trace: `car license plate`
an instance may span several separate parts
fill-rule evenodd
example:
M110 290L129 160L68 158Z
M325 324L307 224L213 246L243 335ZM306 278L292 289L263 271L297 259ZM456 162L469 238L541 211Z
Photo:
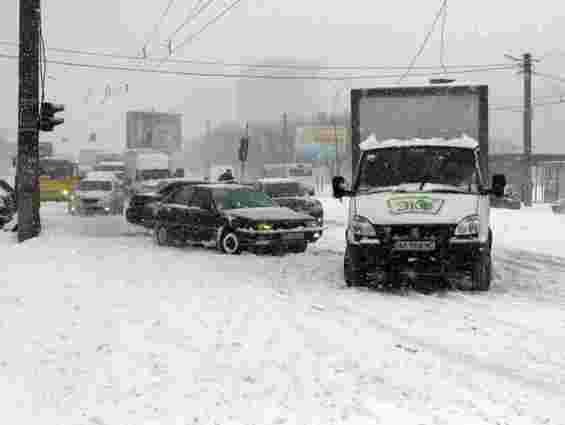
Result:
M399 250L422 251L430 251L435 249L435 241L397 241L394 246L394 249Z
M286 240L300 240L304 239L304 233L286 233L288 234L283 234L283 239Z

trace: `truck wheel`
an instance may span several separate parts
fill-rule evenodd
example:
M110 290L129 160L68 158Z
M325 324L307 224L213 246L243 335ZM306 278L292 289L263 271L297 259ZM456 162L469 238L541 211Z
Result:
M471 279L472 285L471 289L477 291L487 291L490 289L491 279L491 257L490 252L482 254L473 266L471 274Z
M155 228L153 233L154 239L157 244L161 246L165 246L170 245L171 242L168 230L163 224L158 224Z
M344 256L344 279L348 287L358 286L365 282L364 276L363 272L354 270L352 268L351 262L349 258L349 250L350 249L346 248L346 252Z
M230 230L226 230L223 234L220 240L220 250L224 253L232 255L240 254L242 249L239 238L236 233Z

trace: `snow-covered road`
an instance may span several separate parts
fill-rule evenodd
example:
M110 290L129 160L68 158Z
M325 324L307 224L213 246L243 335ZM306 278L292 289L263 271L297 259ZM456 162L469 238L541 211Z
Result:
M0 249L6 265L0 272L0 386L3 417L14 423L39 423L51 425L202 424L364 424L387 423L426 424L565 424L565 255L559 256L556 232L565 231L565 220L542 211L492 212L495 229L495 283L487 294L451 292L426 296L414 293L399 295L367 289L348 289L343 286L342 268L344 208L335 201L325 200L329 228L321 241L302 254L279 257L244 254L233 258L205 248L156 248L147 232L133 232L121 217L81 218L65 216L60 205L42 208L45 227L42 237L16 246L7 232L0 235Z

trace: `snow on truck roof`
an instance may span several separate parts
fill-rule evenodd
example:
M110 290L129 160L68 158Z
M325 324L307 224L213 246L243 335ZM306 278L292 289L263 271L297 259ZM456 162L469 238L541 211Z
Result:
M417 138L411 139L389 139L381 141L377 140L374 134L370 136L364 141L360 143L360 149L363 151L375 149L379 149L399 147L433 146L438 147L456 147L474 149L479 145L476 140L464 134L461 137L448 139L440 138L435 138L421 139Z

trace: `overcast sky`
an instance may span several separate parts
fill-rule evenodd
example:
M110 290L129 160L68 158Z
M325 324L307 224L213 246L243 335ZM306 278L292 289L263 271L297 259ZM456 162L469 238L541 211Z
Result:
M438 0L396 0L392 3L372 0L329 1L315 0L243 0L239 5L192 42L175 52L175 56L194 59L248 62L278 56L309 60L320 60L332 65L405 66L416 52L431 24L440 4ZM51 64L48 69L47 95L49 99L66 105L65 124L49 137L57 141L63 136L72 140L59 150L75 151L85 146L88 132L110 127L117 134L100 142L105 148L122 149L123 113L129 109L154 107L158 110L181 112L185 115L183 132L188 136L202 133L207 118L217 122L235 117L232 87L234 80L222 78L208 78L80 69ZM472 2L449 0L445 38L445 61L447 65L473 65L511 63L503 54L520 55L527 51L544 60L536 66L540 72L565 76L565 53L559 50L565 35L565 3L546 0L531 2L476 0ZM137 55L157 21L169 0L101 0L93 1L43 0L45 37L48 46L132 55ZM564 126L565 104L538 108L535 112L534 150L565 152L565 144L561 142ZM458 80L489 83L492 105L519 105L522 100L522 78L513 71L505 70L455 76ZM17 125L17 61L0 58L0 126L14 136ZM181 24L197 0L186 1L176 0L149 49L150 57L161 57L166 51L158 46ZM491 136L511 137L521 143L522 118L520 112L494 111L491 115ZM0 40L17 42L18 38L18 1L3 1L0 17ZM198 30L232 1L216 0L205 13L174 36L173 47ZM49 59L85 63L136 67L137 62L80 56L49 51ZM416 66L439 66L440 28L439 23ZM565 84L534 78L534 95L555 98L565 91ZM165 65L160 68L192 72L237 73L240 69L214 66L182 65ZM395 82L376 79L353 84L371 86ZM111 99L101 104L107 83L111 86L114 94ZM17 49L0 44L0 53L17 54ZM407 84L424 82L424 77L406 79ZM394 71L357 71L361 74L381 74ZM339 84L327 84L328 93L335 91ZM156 63L144 63L145 68L156 68ZM126 82L130 88L127 95L124 90Z

